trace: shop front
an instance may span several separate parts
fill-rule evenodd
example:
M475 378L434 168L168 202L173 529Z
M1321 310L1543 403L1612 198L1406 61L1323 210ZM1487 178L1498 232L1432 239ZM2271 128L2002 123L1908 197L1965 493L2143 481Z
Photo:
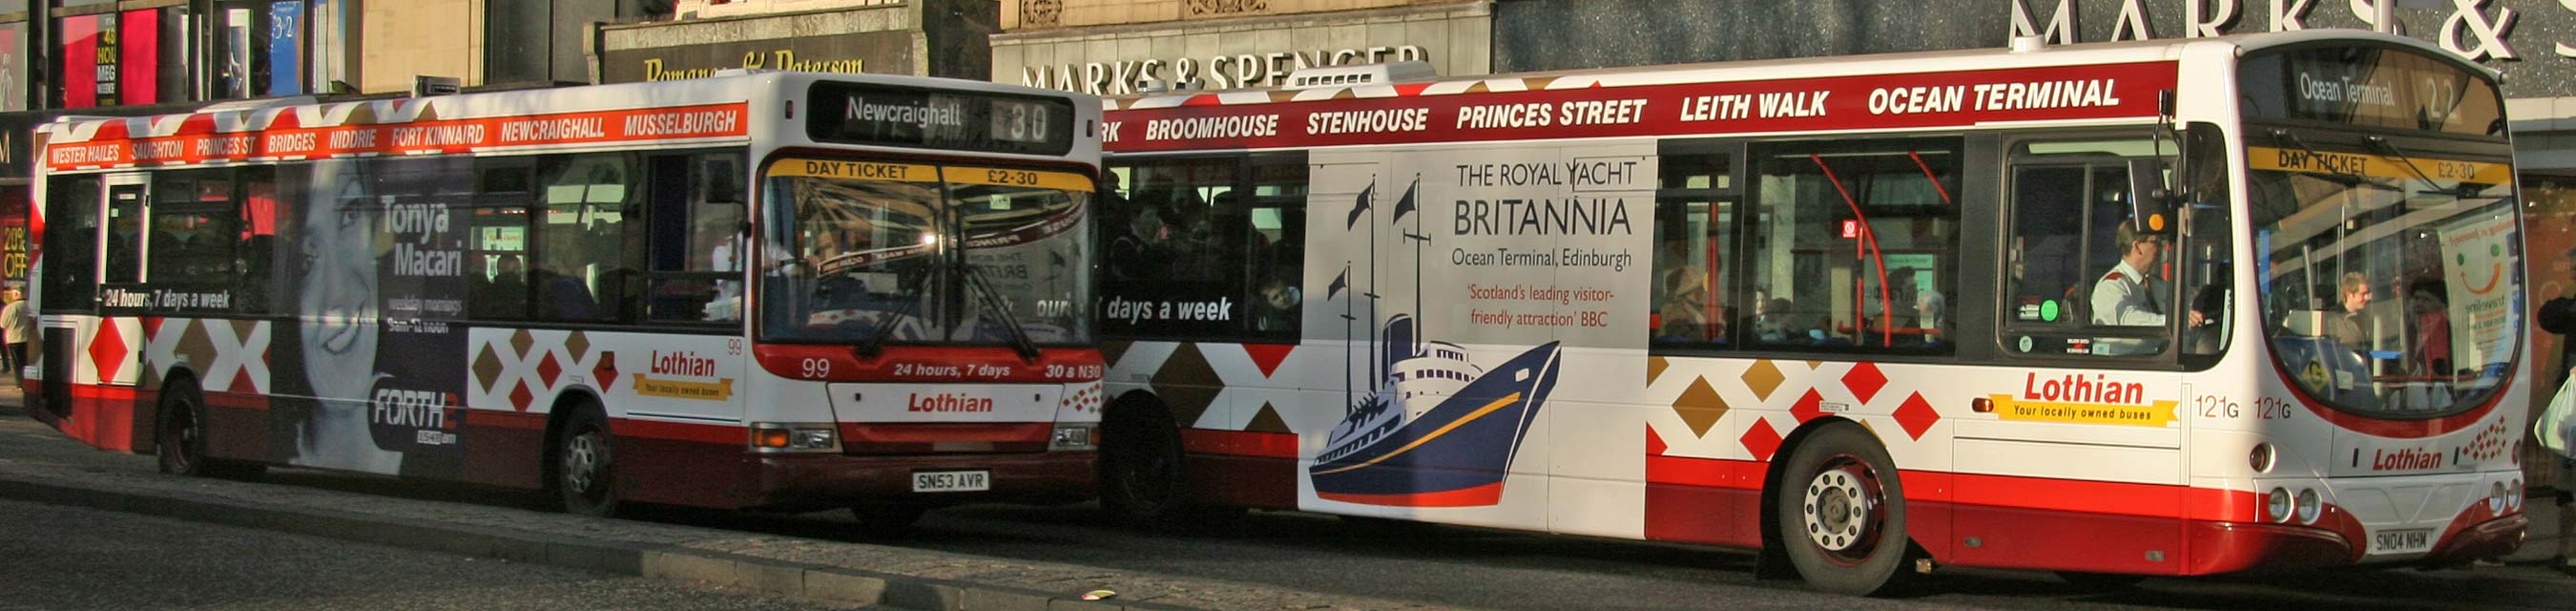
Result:
M985 37L993 33L995 3L988 1L954 0L914 0L906 2L844 2L825 10L801 10L767 13L727 13L714 17L685 16L678 20L598 26L593 79L601 83L646 82L706 77L725 69L770 69L817 72L872 73L981 79L988 73Z
M1045 0L1004 2L1005 33L991 37L992 81L1107 95L1128 95L1153 87L1214 90L1272 87L1300 68L1405 61L1423 61L1444 77L1492 73L1494 2L1409 2L1390 0L1328 3L1319 1L1134 3L1118 12L1104 12L1100 4Z

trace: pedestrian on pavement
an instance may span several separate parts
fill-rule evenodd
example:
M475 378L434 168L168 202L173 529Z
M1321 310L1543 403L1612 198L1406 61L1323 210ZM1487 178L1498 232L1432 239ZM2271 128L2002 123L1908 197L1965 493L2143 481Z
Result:
M0 295L0 299L5 299L6 305L0 307L0 339L5 339L6 351L0 357L5 357L5 365L14 380L23 381L23 368L26 364L26 346L33 333L32 318L26 310L26 304L19 289L10 288Z
M2552 568L2570 576L2576 576L2576 541L2576 458L2558 455L2558 477L2555 487L2555 499L2558 510L2557 545L2551 560ZM2537 323L2544 330L2561 336L2561 359L2558 366L2569 368L2556 382L2561 389L2570 377L2576 377L2576 285L2570 285L2560 296L2545 303L2539 311Z

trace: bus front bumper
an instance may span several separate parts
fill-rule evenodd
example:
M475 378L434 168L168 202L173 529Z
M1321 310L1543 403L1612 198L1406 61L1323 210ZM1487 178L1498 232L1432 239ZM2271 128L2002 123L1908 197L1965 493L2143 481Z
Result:
M2321 527L2215 521L2193 521L2189 527L2194 561L2186 574L2203 575L2270 569L2348 565L2366 563L2355 539L2360 532L2344 533ZM2508 555L2519 549L2527 534L2528 518L2520 512L2491 518L2480 511L2462 515L2467 524L2457 528L2429 553L2405 561L2433 565L2460 564Z
M817 509L866 504L891 504L939 506L986 502L1045 503L1075 502L1096 496L1097 454L1092 451L1050 451L1033 453L886 455L871 456L774 454L756 458L757 486L745 506L780 509ZM984 490L916 492L916 473L968 474L977 472L988 473Z

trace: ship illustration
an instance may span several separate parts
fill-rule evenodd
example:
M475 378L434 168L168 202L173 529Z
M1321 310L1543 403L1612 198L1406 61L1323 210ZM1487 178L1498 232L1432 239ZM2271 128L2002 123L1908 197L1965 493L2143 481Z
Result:
M1345 388L1349 403L1344 419L1332 430L1308 471L1313 488L1321 499L1379 506L1436 507L1490 506L1498 503L1511 465L1522 442L1557 381L1560 345L1551 342L1531 348L1488 370L1472 363L1469 351L1458 344L1424 339L1416 315L1396 312L1363 342L1351 337L1350 346L1372 345L1365 391L1354 383ZM1358 296L1370 300L1368 318L1375 318L1375 226L1371 223L1369 289ZM1416 245L1415 304L1420 307L1420 248L1430 240L1418 227L1403 236ZM1412 212L1417 181L1395 205L1395 221ZM1350 223L1355 225L1368 210L1373 187L1363 191ZM1349 286L1347 267L1328 290L1328 298ZM1350 310L1356 298L1344 301L1346 323L1361 319ZM1349 368L1360 368L1355 357Z

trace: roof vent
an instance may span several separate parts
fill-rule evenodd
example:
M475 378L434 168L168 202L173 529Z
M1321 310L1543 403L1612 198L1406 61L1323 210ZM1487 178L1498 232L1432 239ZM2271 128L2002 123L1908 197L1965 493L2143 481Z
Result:
M2046 46L2047 40L2044 36L2036 35L2021 35L2012 37L2009 42L2009 50L2013 53L2030 53L2043 50Z
M1438 77L1436 70L1425 61L1399 61L1385 63L1306 68L1292 72L1286 80L1285 90L1346 87L1432 80Z

